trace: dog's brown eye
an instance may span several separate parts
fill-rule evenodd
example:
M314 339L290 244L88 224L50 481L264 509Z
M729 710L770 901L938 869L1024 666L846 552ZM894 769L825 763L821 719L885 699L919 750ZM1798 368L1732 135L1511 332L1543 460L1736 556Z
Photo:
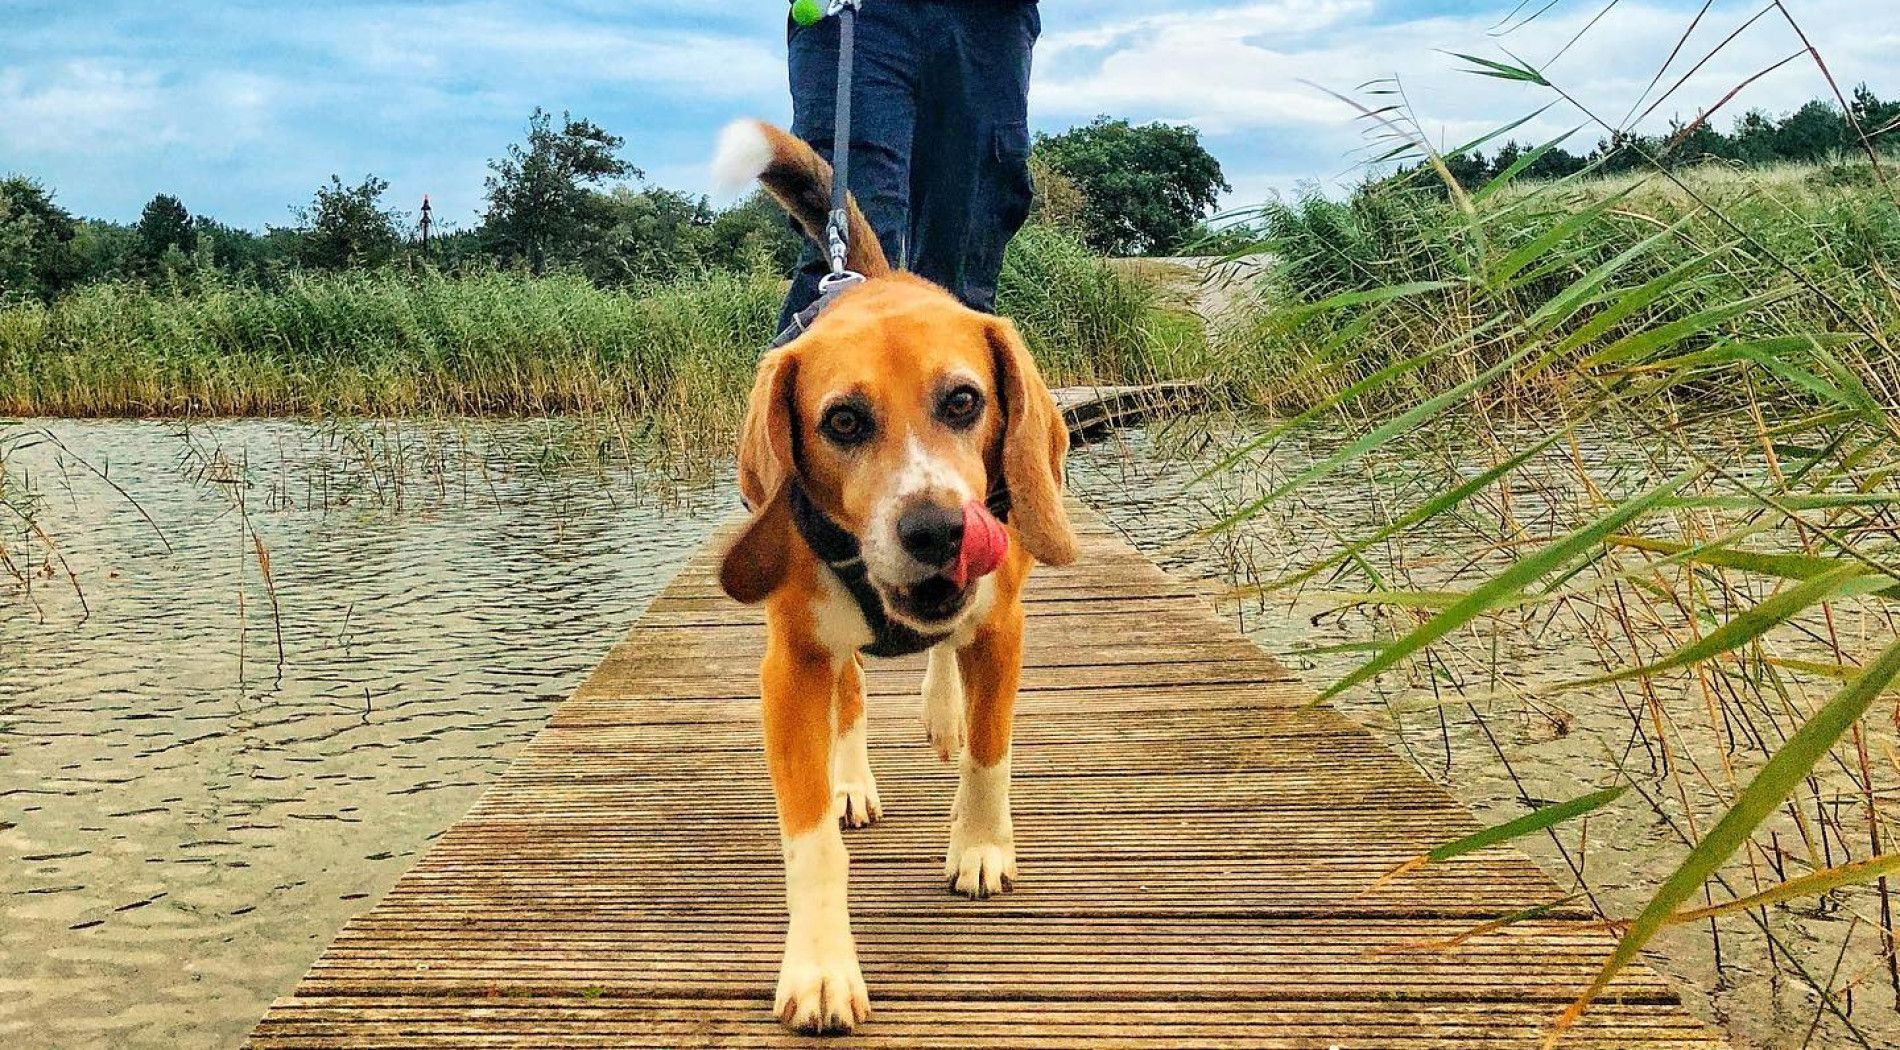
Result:
M982 396L974 387L963 386L950 391L942 400L939 407L939 414L942 419L954 425L966 425L976 420L982 405Z
M859 409L845 404L831 409L823 417L822 428L828 438L843 444L854 444L869 438L871 431L870 419Z

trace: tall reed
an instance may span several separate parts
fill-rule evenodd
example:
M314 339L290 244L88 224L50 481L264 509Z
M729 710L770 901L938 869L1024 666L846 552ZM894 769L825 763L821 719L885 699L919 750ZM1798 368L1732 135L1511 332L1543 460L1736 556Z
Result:
M1900 280L1900 200L1875 160L1759 175L1712 171L1523 184L1511 170L1480 186L1458 186L1404 109L1365 107L1366 119L1443 183L1385 180L1340 203L1316 197L1260 210L1275 261L1253 312L1221 334L1232 382L1288 416L1222 459L1227 529L1251 529L1328 486L1372 486L1377 514L1284 556L1245 593L1298 606L1325 590L1333 624L1348 612L1358 629L1314 658L1333 673L1322 694L1353 705L1381 698L1407 719L1431 718L1445 735L1448 766L1455 719L1504 767L1526 817L1493 836L1545 834L1620 941L1602 973L1550 1027L1553 1044L1608 979L1668 930L1700 929L1720 970L1739 942L1764 947L1767 967L1813 1002L1813 1024L1829 1038L1875 1046L1900 1032L1900 975L1886 875L1900 869L1896 682L1900 682ZM1501 711L1594 735L1595 765L1528 772L1512 763L1514 727ZM1486 61L1484 74L1558 91L1539 69ZM1635 864L1656 828L1678 839L1660 870ZM1821 915L1851 914L1853 922L1814 922L1789 902L1819 898Z

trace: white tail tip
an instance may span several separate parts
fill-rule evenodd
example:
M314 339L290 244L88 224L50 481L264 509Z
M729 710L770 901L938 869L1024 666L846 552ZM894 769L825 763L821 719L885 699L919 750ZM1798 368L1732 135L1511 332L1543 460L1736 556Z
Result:
M712 166L713 193L721 197L736 196L765 171L773 159L773 149L759 122L752 119L740 119L726 126L720 134Z

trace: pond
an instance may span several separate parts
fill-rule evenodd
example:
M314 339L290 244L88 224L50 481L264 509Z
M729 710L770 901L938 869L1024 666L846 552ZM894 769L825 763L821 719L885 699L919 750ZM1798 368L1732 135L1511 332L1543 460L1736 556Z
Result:
M453 424L57 421L14 428L11 469L34 493L33 536L15 519L3 540L16 574L0 602L0 994L14 1005L0 1027L56 1046L236 1046L271 998L286 991L346 919L366 908L500 771L735 503L726 466L645 460L636 441L566 423L476 420ZM1442 485L1428 464L1389 463L1211 540L1196 532L1253 494L1248 485L1192 483L1218 439L1177 429L1128 433L1073 457L1071 485L1174 573L1223 586L1271 577L1335 535L1379 522L1402 490ZM1407 704L1384 690L1358 690L1342 705L1490 820L1522 813L1521 800L1572 797L1630 759L1628 710L1604 697L1502 702L1495 687L1478 703ZM1690 1003L1754 1045L1799 1045L1817 1010L1745 924L1724 925L1720 967L1706 933L1663 940L1657 964L1691 983ZM1702 807L1693 796L1594 822L1590 856L1546 840L1524 844L1553 875L1584 866L1612 915L1641 907L1640 888L1680 852L1667 820ZM1256 639L1320 684L1347 670L1363 626L1322 594L1225 606ZM1834 957L1845 912L1790 918L1777 932L1807 956ZM1852 1023L1878 1041L1896 1033L1881 973L1867 979ZM1582 655L1510 652L1510 678L1573 676ZM1607 478L1655 464L1606 438L1592 471ZM1518 514L1546 514L1562 497L1535 487L1519 493ZM1297 445L1279 452L1273 471L1293 471L1320 451ZM1821 1014L1819 1045L1834 1045L1838 1019Z

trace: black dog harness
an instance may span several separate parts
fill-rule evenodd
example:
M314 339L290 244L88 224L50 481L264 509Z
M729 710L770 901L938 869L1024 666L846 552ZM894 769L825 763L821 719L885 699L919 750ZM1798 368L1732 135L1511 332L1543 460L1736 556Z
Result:
M948 638L951 632L923 633L891 618L886 611L883 600L870 580L859 540L822 511L810 498L796 478L788 482L790 507L796 530L816 556L828 567L851 596L873 637L860 651L873 657L893 657L911 655L927 650ZM998 488L986 499L986 506L998 519L1006 522L1010 506L1007 489Z

